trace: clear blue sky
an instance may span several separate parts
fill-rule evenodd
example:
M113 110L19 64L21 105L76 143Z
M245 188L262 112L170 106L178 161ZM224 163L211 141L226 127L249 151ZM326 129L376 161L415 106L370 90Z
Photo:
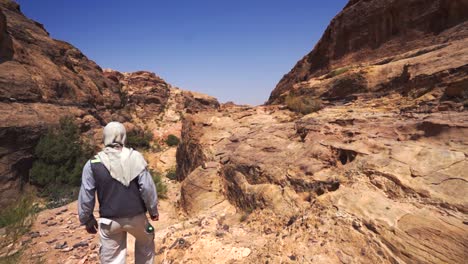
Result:
M102 67L125 71L149 70L154 72L173 85L184 89L202 92L217 97L221 102L232 101L237 103L262 104L281 78L285 74L305 55L313 48L330 21L346 4L347 0L314 1L310 0L172 0L161 1L157 0L126 1L118 0L18 0L24 13L29 17L45 25L52 37L71 43Z

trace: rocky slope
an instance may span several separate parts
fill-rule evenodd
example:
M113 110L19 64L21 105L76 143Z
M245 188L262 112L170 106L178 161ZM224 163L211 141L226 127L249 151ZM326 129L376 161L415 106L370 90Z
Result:
M22 185L27 182L29 170L33 161L32 151L40 136L50 126L58 123L59 119L64 116L75 117L85 137L100 143L100 127L113 120L127 123L130 129L136 126L143 128L148 124L155 123L151 128L159 128L162 123L168 123L168 129L175 133L180 130L180 115L186 111L195 112L205 108L217 107L218 103L214 98L174 88L153 73L145 72L128 73L104 72L97 64L90 60L76 48L65 42L52 39L42 25L26 17L21 13L19 5L9 0L0 0L0 166L0 206L16 198ZM160 131L153 131L156 135Z
M219 107L218 101L213 97L195 92L182 90L167 83L163 79L151 72L145 71L141 71L130 73L122 73L114 70L106 69L104 75L121 86L122 96L125 106L125 112L129 114L132 123L127 126L137 126L151 130L157 139L159 138L163 139L169 134L179 135L180 131L182 116L186 113L195 113L209 109L215 109Z
M21 253L15 263L65 263L70 264L99 263L98 259L99 245L99 235L89 235L85 230L84 227L79 224L77 212L77 201L58 208L42 211L38 214L30 231L20 239L18 243L9 245L0 249L0 263L3 263L1 257L7 255L13 255L18 252ZM160 199L159 208L163 214L159 222L151 222L157 229L156 235L160 238L168 229L182 221L186 220L177 208L173 202L179 199L180 193L180 184L166 179L162 179L168 187L167 199ZM171 167L175 166L175 147L167 147L156 153L145 153L145 158L148 160L150 168L159 171L164 171L166 167ZM128 263L134 263L133 253L134 251L134 238L128 235ZM5 229L0 229L0 244L3 238ZM95 208L95 216L99 216L98 210Z
M112 108L119 109L122 105L119 92L119 87L103 76L101 69L70 44L52 39L42 25L25 17L20 11L19 7L14 1L2 0L0 4L0 104L0 204L6 204L9 198L16 197L21 181L28 180L28 172L32 162L31 150L40 135L48 125L56 123L61 116L68 115L76 116L86 122L98 122L102 120L100 113Z
M189 117L183 125L183 143L178 150L178 176L182 183L180 204L191 217L211 217L218 228L219 237L211 245L219 244L226 248L247 248L250 253L242 258L242 263L293 263L462 263L467 259L468 235L467 216L468 200L465 194L468 189L468 175L465 169L468 165L468 113L449 111L432 113L402 112L401 107L413 107L415 102L396 94L388 98L359 100L343 105L329 106L318 112L302 117L274 106L252 108L228 107L219 112L205 112ZM192 235L185 237L187 248L169 251L167 258L172 261L189 260L202 263L216 258L217 251L198 253L200 248L210 248L204 235ZM225 219L231 219L238 217L223 228ZM222 263L229 263L230 259L223 259ZM162 244L168 248L171 242Z
M161 202L161 222L153 222L156 229L157 263L463 263L467 257L468 235L467 219L468 202L466 195L468 176L465 170L468 164L467 149L468 116L467 112L443 111L432 113L402 112L401 108L414 109L415 101L396 94L385 98L358 99L350 103L326 107L318 112L305 116L300 116L279 106L248 107L222 106L220 110L204 111L188 116L183 120L182 143L178 148L177 161L180 184L165 180L170 187L168 200ZM66 207L42 212L30 233L22 240L27 249L24 260L31 264L40 257L47 263L97 263L98 237L86 234L76 221L76 204L72 203ZM128 260L132 261L133 239L129 237L129 253ZM167 149L162 156L174 155L173 149ZM149 160L152 167L157 168L163 164Z
M468 7L465 1L408 1L351 1L332 22L313 51L298 63L294 69L282 79L270 97L269 104L287 103L289 97L321 99L324 109L304 116L285 110L291 106L276 105L255 107L224 106L219 110L187 116L182 126L182 142L177 151L177 175L181 185L180 205L191 219L212 219L213 229L202 231L194 225L176 231L184 246L178 247L163 241L165 260L186 262L257 263L464 263L468 257L468 200L465 194L468 189L468 137L467 90L468 70ZM225 251L246 253L230 255ZM198 227L206 226L202 220Z
M342 12L334 19L316 48L281 82L272 94L269 103L282 103L287 95L322 98L324 107L317 112L302 116L289 110L283 105L248 107L230 104L219 107L214 99L173 88L154 74L147 72L123 73L107 70L103 73L110 81L109 87L119 86L120 110L103 114L103 118L123 118L137 126L146 127L159 137L181 130L182 141L176 152L170 148L160 153L145 153L152 168L166 170L177 163L177 178L180 183L165 180L170 187L169 199L161 204L161 222L155 222L157 263L464 263L468 257L468 199L466 195L468 188L468 161L467 64L467 29L465 1L411 1L351 0ZM86 234L77 224L75 203L66 207L42 212L30 233L22 240L27 247L24 262L29 263L40 257L47 262L96 263L97 238Z
M289 93L319 97L330 99L342 98L353 93L361 92L384 93L394 89L404 93L412 92L420 93L434 88L435 84L442 87L466 85L466 79L459 76L466 76L466 51L468 31L468 2L461 0L446 1L442 0L374 0L370 1L356 0L349 2L343 10L334 18L313 50L296 64L294 68L281 79L269 98L269 103L283 102L285 95ZM460 88L454 88L455 93L448 93L449 96L460 95Z

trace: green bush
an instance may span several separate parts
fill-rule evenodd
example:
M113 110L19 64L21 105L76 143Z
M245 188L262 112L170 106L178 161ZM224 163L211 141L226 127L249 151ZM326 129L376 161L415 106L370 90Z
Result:
M13 204L5 208L3 208L0 214L0 228L7 227L17 224L24 224L29 217L33 215L37 211L37 207L34 203L32 198L29 196L24 196L18 200Z
M150 170L153 180L157 190L158 198L165 199L167 198L167 186L162 180L162 174L158 171Z
M298 112L304 114L308 114L314 112L316 112L323 108L322 103L323 102L319 99L302 96L296 96L288 95L285 100L285 102L287 106L291 111Z
M332 78L342 74L350 70L350 67L342 67L344 68L339 68L334 70L330 72L326 75L325 74L325 79Z
M6 234L5 239L1 240L2 244L0 246L4 246L3 243L9 244L10 243L16 243L23 235L29 231L32 224L39 210L38 206L34 202L33 195L25 195L9 206L1 210L0 217L0 228L5 228Z
M168 146L177 146L180 142L179 138L176 136L172 134L171 134L167 137L166 141L165 141Z
M30 174L30 183L41 188L41 194L49 198L51 194L55 194L59 190L72 186L76 187L80 185L82 168L87 160L92 154L92 148L85 142L80 139L79 129L71 117L65 117L60 120L59 125L48 130L46 134L41 137L35 149L35 159Z
M60 207L69 203L76 199L78 197L80 186L58 185L50 185L42 188L40 195L47 198L48 201L45 207L49 209L54 208Z
M153 135L151 131L150 131L131 130L133 131L128 132L127 135L126 142L126 146L129 147L136 149L149 149L151 145L150 144L153 139Z
M19 251L15 253L15 254L7 256L0 257L0 264L16 264L20 263L20 259L22 254L22 251Z
M174 167L170 169L166 172L166 177L171 180L177 180L176 168Z

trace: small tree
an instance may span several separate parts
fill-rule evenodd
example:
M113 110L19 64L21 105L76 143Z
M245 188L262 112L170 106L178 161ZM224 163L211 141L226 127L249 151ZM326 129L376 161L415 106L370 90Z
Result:
M126 146L136 149L146 149L150 148L150 143L153 139L153 134L149 131L145 131L133 130L127 133Z
M167 186L162 180L162 174L158 171L150 170L154 183L156 187L157 193L159 198L164 199L168 198L167 197Z
M170 134L167 138L166 140L166 144L169 146L177 146L180 142L179 138L176 136L172 134Z
M171 180L177 180L177 178L176 167L173 167L169 169L166 173L166 177Z
M305 115L314 112L316 112L323 108L322 101L319 99L302 96L298 96L288 95L285 100L285 102L289 110L296 112L298 112Z
M30 228L33 224L39 210L38 205L34 201L33 193L26 193L18 199L0 211L0 228L5 229L5 235L0 238L0 247L6 247L10 244L16 244L22 237L25 233L29 232ZM17 254L12 255L9 257L0 257L0 263L18 263L18 258L20 257L21 251ZM7 249L7 255L13 251L15 247L11 247L10 249Z
M92 155L92 151L91 147L80 139L79 129L71 117L61 118L58 127L50 128L46 134L41 137L35 149L35 155L36 159L33 164L30 174L30 183L42 188L42 193L50 198L54 194L62 195L61 190L67 187L75 187L80 185L82 168L88 158ZM65 193L69 193L68 189ZM58 199L60 197L53 197Z

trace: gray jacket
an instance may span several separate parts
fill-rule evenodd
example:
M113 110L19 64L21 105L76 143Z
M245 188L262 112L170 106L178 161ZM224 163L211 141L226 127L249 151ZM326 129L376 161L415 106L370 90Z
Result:
M158 201L156 189L150 173L147 169L141 172L134 180L130 186L126 187L111 177L109 173L100 162L88 161L83 168L82 181L78 201L78 213L81 224L84 224L94 217L93 212L95 204L95 197L96 191L100 205L100 216L108 218L128 217L143 213L147 210L151 216L158 215L158 211L157 207Z

